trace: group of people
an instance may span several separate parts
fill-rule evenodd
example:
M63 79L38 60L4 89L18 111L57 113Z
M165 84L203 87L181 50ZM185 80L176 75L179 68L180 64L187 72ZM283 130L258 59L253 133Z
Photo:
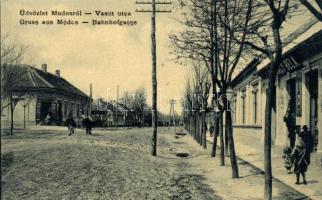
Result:
M65 124L67 127L69 132L69 136L70 136L75 133L76 122L75 121L71 114L67 117L67 118L65 122ZM86 135L92 135L91 131L93 126L93 122L91 118L88 116L84 117L83 116L82 124L83 128L84 126L86 130Z
M283 149L283 153L284 165L289 174L293 168L294 173L296 176L296 184L300 184L300 175L302 175L303 180L303 184L307 184L306 177L305 179L305 174L307 170L310 163L310 154L313 152L314 148L314 140L311 134L306 125L304 125L301 132L297 134L298 136L296 140L296 133L295 133L294 129L289 129L289 131L294 131L294 132L290 133L289 135L290 141L290 145L286 147ZM214 132L215 127L211 123L209 129L210 137L213 137L215 133Z
M295 146L294 147L288 146L283 149L283 153L284 165L289 174L291 171L292 167L294 172L296 176L296 183L294 184L300 184L300 175L302 175L303 180L303 184L307 184L306 177L305 179L305 174L307 170L310 163L310 155L313 151L313 144L314 146L313 138L311 134L306 125L304 125L301 132L298 135Z

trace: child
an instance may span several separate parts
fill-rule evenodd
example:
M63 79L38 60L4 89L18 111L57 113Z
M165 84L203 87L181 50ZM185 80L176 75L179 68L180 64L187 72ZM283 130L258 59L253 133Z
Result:
M287 147L284 148L283 151L282 157L284 161L284 165L289 175L291 173L291 169L293 165L292 158L292 150L291 148L287 146Z
M302 175L303 179L303 184L307 184L305 177L305 173L307 170L308 166L310 163L310 154L307 150L303 141L302 138L300 138L296 141L298 141L293 151L292 156L293 161L294 165L294 172L296 175L296 183L294 184L300 184L300 174Z
M74 127L76 127L76 124L71 114L67 117L67 118L65 123L68 128L69 134L70 137L73 133L74 135Z

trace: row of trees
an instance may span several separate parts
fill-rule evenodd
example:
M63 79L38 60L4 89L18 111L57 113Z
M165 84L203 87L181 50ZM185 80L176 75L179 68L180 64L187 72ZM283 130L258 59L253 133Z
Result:
M146 91L144 87L140 87L133 91L126 91L116 100L100 98L96 101L96 105L101 112L106 110L108 115L108 113L113 115L115 120L119 114L124 115L125 119L125 126L135 126L139 127L150 126L152 125L152 108L148 105ZM158 112L159 120L158 124L161 126L167 125L168 121L169 123L170 116L162 114L163 113Z
M133 112L133 119L136 125L139 126L143 126L146 124L151 125L152 123L152 116L153 110L152 112L152 107L148 105L146 92L144 87L140 87L133 92L129 92L129 91L124 92L119 100L119 104L120 103L126 107L132 114ZM158 110L158 125L163 126L164 126L169 122L170 116L162 113L161 114Z
M124 93L119 101L133 113L133 119L136 125L140 126L144 126L144 117L145 113L148 113L149 115L147 104L146 94L145 89L141 87L142 88L139 88L132 93L128 92L129 91L124 92Z
M224 155L229 151L233 178L239 177L234 144L230 99L227 99L227 91L231 86L233 75L238 66L243 66L254 58L269 58L268 75L267 97L265 111L264 161L265 171L265 186L264 199L272 199L271 141L271 123L272 103L275 98L274 90L277 71L282 61L283 49L283 39L281 31L286 20L303 11L302 4L312 12L321 21L322 0L316 0L316 5L304 0L295 1L281 0L180 0L183 12L184 20L180 21L185 29L177 34L170 35L174 54L178 60L192 63L192 75L189 79L185 90L184 103L186 108L185 117L186 127L198 142L206 148L204 125L204 116L207 110L207 102L210 87L212 91L212 110L216 110L213 121L217 128L214 132L220 137L221 155L221 165L225 165ZM213 137L212 157L216 154L217 137ZM225 120L225 126L222 125Z

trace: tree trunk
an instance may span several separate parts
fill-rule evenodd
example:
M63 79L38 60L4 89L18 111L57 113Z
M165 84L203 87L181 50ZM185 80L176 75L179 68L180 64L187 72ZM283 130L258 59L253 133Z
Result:
M189 131L190 129L190 133L193 137L193 115L191 115L190 118L190 124Z
M200 126L199 119L199 112L197 112L196 115L196 138L198 145L199 143L200 140L199 139Z
M202 122L203 126L202 133L202 138L203 142L202 140L203 148L206 149L207 147L206 131L205 122L206 114L204 110L202 113Z
M219 132L219 120L217 116L217 113L214 113L214 122L215 128L214 126L213 141L211 155L213 157L217 156L216 155L217 140Z
M199 145L202 146L202 139L203 129L202 118L202 114L199 114Z
M194 117L194 138L197 142L197 114L195 110Z
M234 140L233 136L232 119L231 112L229 108L228 110L227 108L226 115L226 122L227 132L228 142L229 146L230 156L232 171L232 178L239 178L239 176L237 160L235 152ZM228 103L228 108L230 107L229 102Z
M157 110L157 77L156 72L156 42L155 31L156 27L155 20L155 13L156 11L155 0L152 0L152 15L151 19L152 23L151 34L152 48L152 90L153 95L152 102L152 119L153 128L152 143L152 147L151 152L152 156L156 156L157 154L157 127L158 123Z
M223 166L225 165L225 160L224 149L224 145L223 130L223 114L220 110L219 125L219 130L220 138L221 154L221 160L220 165Z
M11 91L10 96L10 100L9 98L10 102L10 120L11 118L10 123L10 133L11 137L13 135L14 123L14 108L13 95Z
M13 135L14 123L14 106L12 101L12 97L11 99L10 106L10 120L11 118L10 123L10 135L12 136Z
M272 198L272 178L271 157L271 123L272 103L272 98L273 94L272 91L272 86L271 82L268 83L267 96L265 112L265 122L264 143L264 158L265 178L265 182L264 199L269 200L273 199Z
M275 82L279 66L282 61L282 44L279 29L280 31L280 25L274 24L276 20L274 18L273 25L273 31L274 39L276 47L275 52L275 58L271 55L270 57L271 63L269 71L269 76L268 87L266 92L267 94L265 110L265 120L264 143L264 164L265 174L264 195L264 200L272 200L272 178L271 155L271 130L272 114L273 102L275 98Z
M225 125L225 132L224 137L225 141L224 139L225 147L225 154L228 158L229 154L229 149L228 140L228 136L229 132L228 134L227 118L227 113L226 111L226 115L225 118L226 116Z
M23 106L24 112L24 130L26 127L26 106L25 105Z

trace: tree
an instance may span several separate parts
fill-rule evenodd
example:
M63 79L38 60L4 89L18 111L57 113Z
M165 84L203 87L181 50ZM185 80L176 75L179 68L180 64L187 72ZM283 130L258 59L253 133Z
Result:
M238 167L235 152L233 135L230 110L229 99L227 99L226 91L230 86L233 73L241 60L244 46L244 41L246 37L253 7L253 0L235 0L231 1L225 0L211 0L207 1L201 0L191 0L191 19L187 19L184 23L188 29L183 33L181 33L180 37L172 36L173 42L179 51L174 52L182 57L188 55L188 58L196 60L204 60L211 75L213 92L213 105L219 97L216 88L219 87L223 106L219 118L221 118L224 111L226 115L226 135L228 139L228 144L230 151L230 155L232 170L232 178L239 178ZM221 138L221 150L223 151L224 144ZM224 164L223 152L221 154L221 162ZM222 130L219 130L222 139ZM234 40L238 38L239 43Z
M298 6L296 1L291 4L289 0L258 0L257 3L256 10L252 18L250 29L248 29L248 33L244 44L254 50L261 53L265 57L269 58L271 62L270 62L268 70L268 84L266 92L265 120L264 143L264 162L265 176L264 199L272 199L272 179L271 156L271 129L273 102L275 98L275 82L278 70L279 67L282 61L283 50L283 46L280 32L282 27L283 22L287 19L290 9L296 9Z
M131 117L133 114L134 124L135 126L139 126L140 127L144 125L144 115L145 109L147 105L146 94L145 90L143 87L139 88L132 93L128 92L128 91L123 94L120 100L121 103L130 109L130 110L126 112L131 113Z
M214 31L217 25L215 15L217 11L215 1L209 1L179 0L179 4L185 8L185 7L189 8L188 13L183 13L185 20L179 22L184 26L185 30L177 35L173 34L169 36L172 42L173 52L176 56L176 60L186 59L196 61L204 62L210 74L212 85L212 104L214 109L216 103L217 93L218 70L217 65L218 65L216 52L218 52L219 46L215 43L218 41ZM214 115L214 124L218 124L220 116ZM210 8L214 15L210 15L203 10ZM222 152L221 161L221 165L224 165L224 152ZM213 143L212 149L215 149L217 144ZM221 147L223 147L225 143L221 143ZM217 138L218 132L215 135Z
M322 23L322 0L315 0L315 2L317 6L317 7L312 4L314 3L312 3L307 0L298 0L316 17L319 21L321 21Z
M10 106L10 117L11 115L10 124L10 135L14 134L13 133L14 125L14 118L13 116L15 108L17 104L22 98L25 95L21 93L16 93L15 90L19 86L21 86L23 79L27 72L27 68L21 65L20 64L23 59L25 53L26 47L22 45L19 45L8 42L10 36L6 35L3 37L1 37L1 44L2 42L1 49L1 115L4 108Z
M194 84L194 91L193 95L195 100L194 102L196 119L196 138L198 143L204 147L202 148L206 148L206 134L205 125L206 117L206 113L208 109L208 100L210 88L210 85L208 69L204 66L203 66L201 62L194 62L193 65L193 71L192 80L191 80Z

